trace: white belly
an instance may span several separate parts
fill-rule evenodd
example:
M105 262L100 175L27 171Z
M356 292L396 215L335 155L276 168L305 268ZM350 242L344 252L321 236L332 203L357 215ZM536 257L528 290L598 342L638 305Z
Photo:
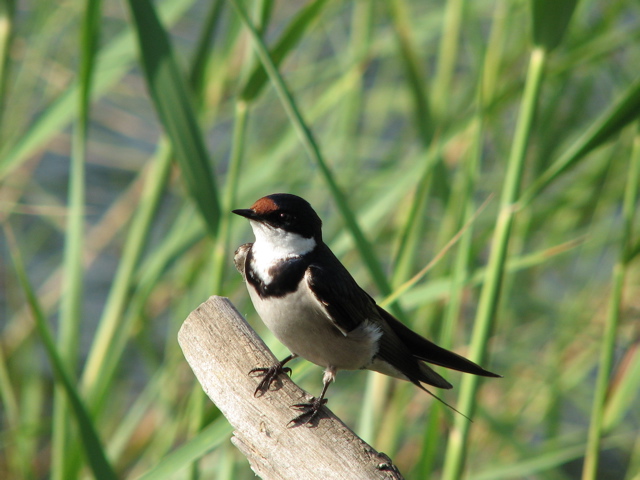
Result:
M261 299L254 289L248 284L248 289L255 308L263 321L276 337L281 342L292 352L320 366L351 370L368 367L377 351L377 341L381 334L378 328L371 324L365 324L344 335L333 325L316 299L308 289L304 281L298 290L283 297L271 297L265 300Z

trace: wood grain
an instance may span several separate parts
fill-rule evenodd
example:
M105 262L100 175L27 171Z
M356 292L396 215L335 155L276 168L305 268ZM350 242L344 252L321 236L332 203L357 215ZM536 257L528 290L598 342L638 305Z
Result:
M248 459L254 472L264 480L397 479L403 478L387 456L379 453L357 436L325 407L320 418L312 428L306 426L289 428L287 424L297 413L289 407L293 404L308 401L312 398L283 374L262 397L254 397L254 391L259 380L248 375L251 368L273 365L277 360L259 337L227 298L212 296L189 315L179 331L178 340L186 359L204 390L236 430L232 441Z

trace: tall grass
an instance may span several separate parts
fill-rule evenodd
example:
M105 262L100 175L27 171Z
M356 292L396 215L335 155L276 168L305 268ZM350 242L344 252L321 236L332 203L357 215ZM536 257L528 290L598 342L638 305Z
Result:
M212 293L231 297L280 357L286 354L257 318L231 261L235 246L252 238L248 227L228 214L268 193L286 191L307 197L325 221L325 239L364 287L415 330L505 376L487 380L444 371L456 388L438 394L474 420L454 414L411 385L370 373L342 371L330 392L329 406L378 449L390 455L408 478L490 479L509 478L640 478L638 304L638 206L640 81L637 73L640 7L627 1L433 2L398 0L382 2L163 1L131 0L123 6L98 1L18 4L8 0L0 4L0 202L1 241L0 468L1 478L254 478L246 462L230 444L231 427L199 389L179 350L175 334L187 314ZM320 384L320 369L299 359L292 376L313 394ZM446 247L446 253L428 269L423 268Z

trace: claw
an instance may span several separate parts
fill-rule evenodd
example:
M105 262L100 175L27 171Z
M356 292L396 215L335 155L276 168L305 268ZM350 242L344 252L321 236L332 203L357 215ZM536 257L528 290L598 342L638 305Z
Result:
M322 398L318 398L309 403L301 403L292 405L291 408L302 411L302 413L291 420L287 425L288 428L306 425L312 426L312 422L318 415L322 407L327 403L327 399Z
M273 365L275 366L264 368L256 368L252 369L249 373L250 375L257 372L258 374L256 375L252 375L255 377L259 377L263 376L273 369L277 369L278 365ZM286 373L290 375L292 371L291 368L287 367L280 367L280 372Z
M284 364L295 357L292 355L280 362L269 367L261 367L255 368L249 371L249 376L256 377L263 377L254 392L254 396L257 397L262 395L267 392L280 373L291 374L291 369L288 367L284 367Z

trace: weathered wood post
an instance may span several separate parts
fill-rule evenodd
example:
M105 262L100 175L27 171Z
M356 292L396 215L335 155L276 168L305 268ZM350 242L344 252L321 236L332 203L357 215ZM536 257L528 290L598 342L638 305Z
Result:
M224 297L212 296L189 315L179 331L178 341L188 362L204 390L235 429L232 441L248 459L254 472L264 480L399 479L403 478L387 456L376 451L356 435L325 407L325 411L314 428L301 427L287 428L287 424L295 414L290 405L309 400L309 396L284 375L272 389L259 398L253 396L258 381L248 376L248 371L257 366L268 366L276 362L275 357L230 301Z

